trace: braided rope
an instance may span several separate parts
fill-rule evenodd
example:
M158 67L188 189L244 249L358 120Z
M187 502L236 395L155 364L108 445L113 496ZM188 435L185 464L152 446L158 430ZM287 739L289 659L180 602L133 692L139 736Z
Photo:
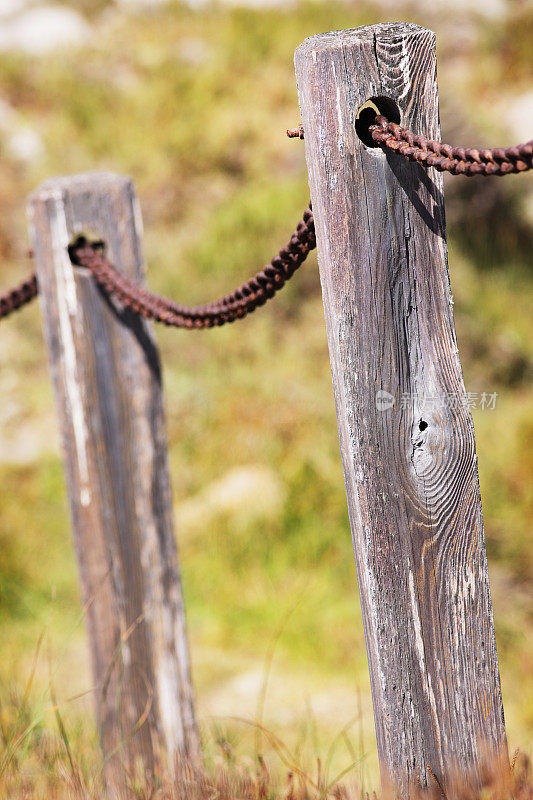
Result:
M0 318L4 317L31 301L38 294L37 278L34 273L31 277L19 285L1 294L0 295Z
M448 144L426 138L387 120L383 115L377 115L368 129L373 140L384 149L399 153L410 161L418 162L425 167L433 167L439 171L446 171L456 175L495 175L499 176L526 171L533 168L533 141L505 148L482 149L474 148L454 147ZM297 128L287 130L287 137L304 139L304 127L300 124Z
M527 171L533 167L533 140L527 143L505 148L484 149L455 147L438 141L427 139L387 120L383 115L377 115L374 124L368 127L372 138L379 145L427 167L433 167L439 171L446 171L456 175L495 175L499 176Z
M151 293L116 270L104 256L102 248L81 240L70 251L73 262L90 269L96 280L105 292L117 298L124 306L146 318L171 326L197 329L218 326L243 318L276 294L292 276L316 245L313 213L309 206L286 246L260 272L232 292L209 304L191 307L181 305L169 299ZM502 175L523 172L533 168L533 140L513 147L485 149L456 147L415 134L378 114L369 129L373 140L382 148L399 154L424 166L458 175ZM38 293L37 279L35 274L19 286L0 294L0 319L32 300ZM300 124L297 128L286 130L290 138L304 138L304 128Z
M68 249L73 263L89 269L97 282L107 294L114 296L126 308L146 318L174 327L198 329L219 326L244 317L265 303L281 289L316 246L313 213L308 207L286 246L258 273L232 292L209 304L190 307L184 306L164 297L159 296L136 284L117 270L105 257L102 243L92 245L83 237ZM0 295L0 318L7 315L37 295L37 281L35 274L21 286Z

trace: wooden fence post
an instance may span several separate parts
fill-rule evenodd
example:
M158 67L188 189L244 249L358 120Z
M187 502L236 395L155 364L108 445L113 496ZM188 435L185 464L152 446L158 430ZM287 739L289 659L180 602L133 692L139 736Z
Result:
M369 98L384 113L424 136L439 138L435 35L413 24L393 23L323 34L308 39L296 50L295 63L313 208L342 459L363 614L382 776L395 782L405 792L410 780L435 787L433 776L445 786L456 764L476 775L483 748L505 748L505 734L479 490L473 422L465 391L454 329L447 259L442 175L362 143L357 113Z
M115 305L101 292L88 271L72 265L66 248L80 232L96 233L106 244L106 250L115 265L137 281L143 281L141 213L130 178L96 173L49 180L29 199L29 214L46 339L59 414L82 597L87 609L87 622L100 732L110 785L121 786L127 777L152 775L175 766L177 757L196 759L199 754L177 554L173 533L171 496L165 436L159 359L151 324Z

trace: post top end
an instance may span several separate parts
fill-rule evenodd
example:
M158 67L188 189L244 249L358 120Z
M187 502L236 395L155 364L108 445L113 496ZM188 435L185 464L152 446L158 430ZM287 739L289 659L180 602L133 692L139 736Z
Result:
M71 196L81 194L88 191L107 191L126 188L132 184L132 180L129 176L125 176L110 172L99 172L95 171L51 178L43 182L30 196L29 202L51 198L56 198L67 194Z
M359 42L378 41L384 43L397 41L403 38L424 35L435 35L432 31L414 23L400 22L392 22L361 26L351 29L321 33L308 38L296 49L296 54L304 55L310 51L319 52L341 48Z

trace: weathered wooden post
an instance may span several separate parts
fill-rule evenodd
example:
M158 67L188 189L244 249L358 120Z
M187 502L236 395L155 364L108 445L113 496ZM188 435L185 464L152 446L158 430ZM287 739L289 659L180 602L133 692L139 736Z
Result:
M102 294L88 271L72 265L66 248L82 232L96 233L105 243L113 263L137 281L143 280L141 215L131 180L111 174L88 174L47 181L29 200L29 214L47 346L55 388L83 601L87 607L87 622L101 738L111 785L120 786L126 778L174 767L177 758L198 758L199 745L194 713L181 589L173 531L171 496L165 438L159 358L150 323L117 306Z
M362 143L363 127L355 119L366 100L413 131L439 139L435 38L432 32L411 24L393 23L319 35L308 39L296 50L295 61L312 200L341 449L364 622L382 776L391 778L404 791L411 780L434 786L433 777L444 785L456 764L474 774L484 747L505 747L505 733L483 529L473 423L464 387L454 328L448 271L442 175Z

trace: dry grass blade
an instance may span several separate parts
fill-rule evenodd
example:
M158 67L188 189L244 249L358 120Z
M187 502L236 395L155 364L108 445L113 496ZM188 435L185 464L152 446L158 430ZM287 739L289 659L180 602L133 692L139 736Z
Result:
M258 722L238 717L229 717L233 720L252 727L259 727L261 731L286 768L297 775L307 783L309 783L319 793L319 787L298 765L295 758L290 752L285 744L271 731L266 728Z

